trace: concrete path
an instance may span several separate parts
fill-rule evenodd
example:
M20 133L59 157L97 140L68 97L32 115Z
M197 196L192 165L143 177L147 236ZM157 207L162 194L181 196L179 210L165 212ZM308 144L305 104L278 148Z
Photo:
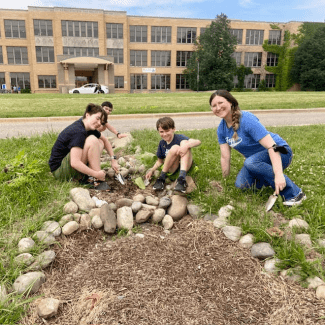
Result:
M114 115L109 117L110 123L118 130L122 133L137 129L154 129L158 118L164 116L171 116L175 121L177 130L184 130L212 128L216 129L220 123L220 119L216 117L210 112L200 112L197 113L152 114ZM27 136L52 131L59 132L79 117L50 117L48 118L24 118L0 119L0 138L5 138ZM325 124L325 108L319 108L315 109L275 110L252 111L260 120L266 126L302 125ZM112 135L107 130L104 135Z

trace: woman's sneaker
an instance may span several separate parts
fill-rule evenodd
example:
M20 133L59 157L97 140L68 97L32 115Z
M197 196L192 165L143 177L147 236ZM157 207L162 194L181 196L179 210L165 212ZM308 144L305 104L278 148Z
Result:
M174 189L176 191L183 192L181 193L186 193L186 187L188 186L186 181L185 178L181 177L180 176L177 180L177 183Z
M307 198L304 192L301 191L297 196L289 200L283 202L283 205L287 206L291 206L300 205L304 199L305 200Z
M156 181L154 185L153 186L153 190L162 190L164 189L165 181L165 180L159 177Z

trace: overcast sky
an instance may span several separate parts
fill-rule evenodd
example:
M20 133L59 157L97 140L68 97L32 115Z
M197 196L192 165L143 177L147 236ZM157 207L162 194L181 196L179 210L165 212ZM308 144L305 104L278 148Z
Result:
M325 0L175 0L89 0L24 0L16 0L12 1L4 0L0 0L0 8L13 9L25 9L29 6L58 7L64 7L87 8L120 11L126 11L128 15L191 18L214 19L217 14L225 13L229 19L236 19L252 21L282 22L297 21L325 22Z

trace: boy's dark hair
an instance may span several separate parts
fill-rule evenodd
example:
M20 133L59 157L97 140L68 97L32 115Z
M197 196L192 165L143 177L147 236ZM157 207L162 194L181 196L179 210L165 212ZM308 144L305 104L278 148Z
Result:
M173 119L169 117L164 117L157 120L156 125L157 130L158 130L160 126L163 130L175 129L175 124Z
M107 122L107 114L105 110L100 106L92 103L89 103L87 106L83 116L83 119L86 118L86 114L92 115L97 113L100 112L101 114L101 121L102 125L106 124Z
M103 102L101 105L102 107L107 106L105 107L113 108L113 104L111 102L107 101Z

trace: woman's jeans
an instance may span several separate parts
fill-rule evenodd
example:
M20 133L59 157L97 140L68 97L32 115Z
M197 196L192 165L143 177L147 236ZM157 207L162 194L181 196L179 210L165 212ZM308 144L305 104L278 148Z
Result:
M240 171L237 176L235 184L236 187L242 189L249 188L253 186L260 190L264 186L271 186L275 191L274 174L270 158L267 149L262 151L251 156L245 160L243 168ZM280 195L284 197L285 200L289 200L298 195L301 190L291 179L284 175L286 183L286 186L283 191L280 191ZM288 154L281 154L282 164L283 170L289 166L291 162L293 154L291 149L289 146L285 146L288 151Z

